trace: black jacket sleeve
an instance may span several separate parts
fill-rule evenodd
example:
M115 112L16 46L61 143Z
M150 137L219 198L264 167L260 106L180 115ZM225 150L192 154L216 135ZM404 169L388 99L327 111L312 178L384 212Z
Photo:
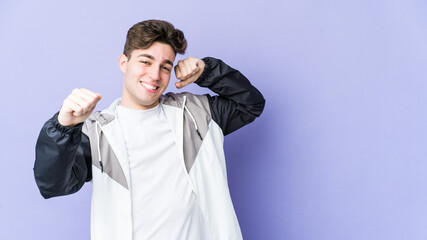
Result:
M89 139L82 131L83 123L73 127L66 127L61 125L57 120L57 113L45 123L39 135L36 146L36 158L34 166L34 174L37 185L43 197L48 198L75 193L81 188L86 181L90 181L92 177L91 168L91 155Z
M250 123L260 116L263 110L265 104L265 100L261 93L253 86L243 74L227 65L221 60L210 57L207 57L202 59L205 63L205 67L204 71L200 77L196 82L200 87L207 87L212 91L218 94L219 96L208 96L212 118L221 128L225 136L226 135Z

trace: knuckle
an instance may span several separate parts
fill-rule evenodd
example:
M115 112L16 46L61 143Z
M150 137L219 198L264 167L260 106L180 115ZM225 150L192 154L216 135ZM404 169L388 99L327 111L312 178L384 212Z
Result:
M86 102L82 104L81 108L85 111L90 105L91 104Z
M66 98L63 102L63 106L68 107L66 108L71 108L72 104L70 99L68 98Z

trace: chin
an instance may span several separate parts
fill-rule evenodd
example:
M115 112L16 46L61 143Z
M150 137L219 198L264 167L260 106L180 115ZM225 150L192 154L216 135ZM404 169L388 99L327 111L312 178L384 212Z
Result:
M141 101L138 103L142 106L147 107L153 107L158 103L158 99L157 99L153 101Z

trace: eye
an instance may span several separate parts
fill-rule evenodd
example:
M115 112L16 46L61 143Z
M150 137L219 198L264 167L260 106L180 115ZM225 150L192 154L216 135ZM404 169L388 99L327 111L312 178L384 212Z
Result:
M161 69L169 72L171 71L171 69L167 67L163 66L162 65Z
M147 65L151 64L147 61L140 61L140 63Z

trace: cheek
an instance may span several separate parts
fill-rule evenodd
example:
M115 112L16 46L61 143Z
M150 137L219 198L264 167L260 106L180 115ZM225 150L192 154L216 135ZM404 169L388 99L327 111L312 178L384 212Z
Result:
M170 80L171 75L167 73L165 73L161 75L161 77L163 84L168 85L168 84Z
M128 73L133 76L141 76L146 74L146 69L139 67L130 67L132 68L128 68Z
M137 68L139 69L135 69L133 72L133 75L138 76L142 76L146 74L146 70L141 68Z

